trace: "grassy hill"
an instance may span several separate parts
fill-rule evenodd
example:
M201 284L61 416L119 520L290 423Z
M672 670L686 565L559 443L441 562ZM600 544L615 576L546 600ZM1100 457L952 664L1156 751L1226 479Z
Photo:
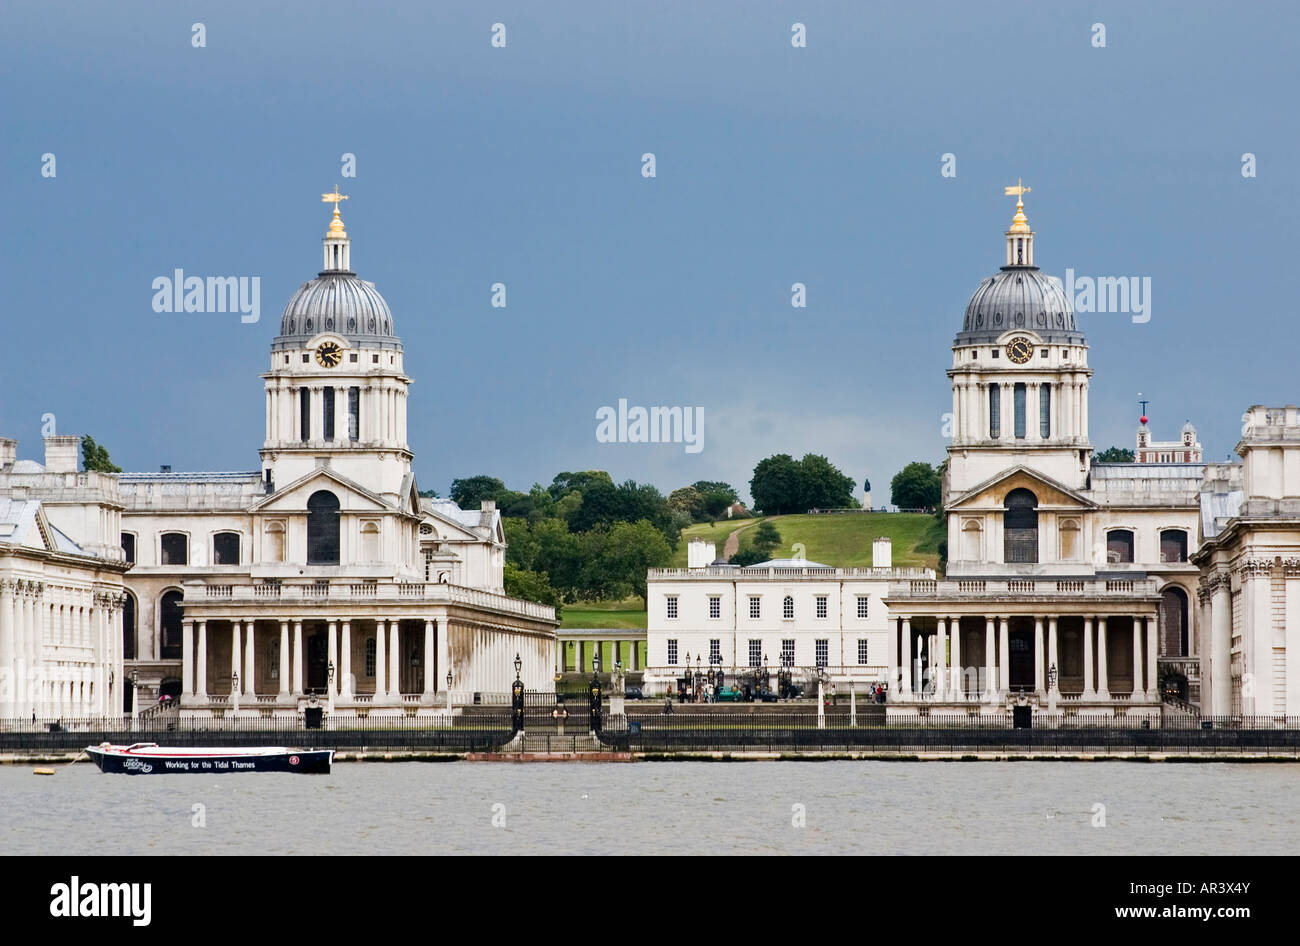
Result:
M793 557L796 542L804 545L804 556L809 560L836 567L870 566L874 538L888 536L893 544L893 565L901 567L938 567L938 544L946 535L945 527L930 515L917 513L867 513L835 515L793 515L768 517L781 534L782 544L775 557ZM706 523L683 529L682 539L673 561L675 567L685 567L687 563L687 544L691 538L700 537L716 542L718 556L722 555L726 537L737 529L744 529L739 538L741 549L750 547L755 526L764 519L756 518L711 526Z
M808 560L835 567L871 566L873 539L887 535L892 541L892 565L899 567L938 567L938 542L946 537L945 527L930 515L913 513L869 513L836 515L793 515L768 517L780 532L782 543L774 557L793 557L795 543L804 544L803 554ZM580 602L564 606L562 626L568 628L646 628L646 615L639 597L619 602ZM686 568L688 541L695 536L716 543L717 556L722 556L727 536L741 528L740 548L750 547L755 526L765 519L759 518L700 524L685 529L671 565Z

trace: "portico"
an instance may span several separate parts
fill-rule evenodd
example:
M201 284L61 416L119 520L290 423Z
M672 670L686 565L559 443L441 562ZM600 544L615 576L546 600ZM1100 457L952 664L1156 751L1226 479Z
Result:
M981 704L1000 711L1007 702L1025 697L1042 708L1058 701L1066 714L1085 709L1109 713L1118 705L1158 704L1160 700L1157 666L1159 597L1153 580L1099 578L1088 580L1040 580L1028 579L894 582L886 599L893 622L890 653L895 703Z

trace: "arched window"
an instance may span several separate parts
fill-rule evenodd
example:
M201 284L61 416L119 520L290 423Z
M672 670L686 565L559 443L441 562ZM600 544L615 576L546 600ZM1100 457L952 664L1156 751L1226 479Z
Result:
M961 544L961 560L971 562L983 561L982 537L983 531L980 521L974 519L965 521L962 527Z
M173 590L163 594L159 608L160 654L162 659L178 659L182 657L182 641L183 593Z
M1161 531L1161 561L1168 563L1179 563L1187 561L1187 534L1184 530L1176 529L1169 529Z
M361 538L362 560L369 563L378 562L380 558L380 531L379 524L375 522L364 522L361 528Z
M127 592L123 608L123 660L130 660L136 659L137 649L137 628L136 603L133 595Z
M1037 498L1029 489L1017 488L1010 492L1005 500L1004 525L1004 561L1008 563L1038 563L1038 527Z
M213 565L238 565L240 561L240 534L233 532L224 532L213 535Z
M792 596L788 595L784 597L783 604L783 619L794 619L794 602Z
M166 565L188 565L188 536L182 533L163 533L160 540L161 564Z
M1169 586L1162 590L1158 617L1160 641L1160 656L1181 657L1188 656L1189 647L1188 634L1188 597L1182 589L1175 586Z
M1132 563L1134 559L1134 533L1130 530L1117 529L1107 532L1107 562L1112 564L1123 563Z
M333 493L326 491L318 491L310 496L307 503L308 515L308 564L338 564L340 560L340 541L339 500Z

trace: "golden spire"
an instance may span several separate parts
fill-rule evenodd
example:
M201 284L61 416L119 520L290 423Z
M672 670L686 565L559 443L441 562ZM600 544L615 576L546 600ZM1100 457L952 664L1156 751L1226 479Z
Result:
M1004 187L1004 196L1016 195L1018 199L1017 210L1008 233L1027 233L1031 232L1027 219L1023 211L1023 194L1031 191L1030 187L1023 185L1022 180L1018 179L1018 185Z
M329 227L329 236L333 237L346 238L346 234L339 212L339 202L348 199L348 195L341 195L336 184L333 192L322 194L322 202L332 202L334 206L333 217Z

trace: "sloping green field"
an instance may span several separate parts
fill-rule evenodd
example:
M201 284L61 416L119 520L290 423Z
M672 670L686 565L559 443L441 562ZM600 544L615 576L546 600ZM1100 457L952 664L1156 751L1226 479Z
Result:
M803 543L803 558L836 567L871 566L872 544L876 537L888 536L892 542L892 565L900 567L938 567L938 544L946 535L945 527L930 515L917 513L865 513L833 515L796 515L768 517L781 534L782 542L774 557L794 558L796 543ZM690 538L700 536L717 543L717 555L722 556L726 536L736 529L748 526L740 535L740 549L749 548L756 526L763 519L751 519L712 526L703 523L685 529L673 563L676 567L685 567L687 560L687 544Z

